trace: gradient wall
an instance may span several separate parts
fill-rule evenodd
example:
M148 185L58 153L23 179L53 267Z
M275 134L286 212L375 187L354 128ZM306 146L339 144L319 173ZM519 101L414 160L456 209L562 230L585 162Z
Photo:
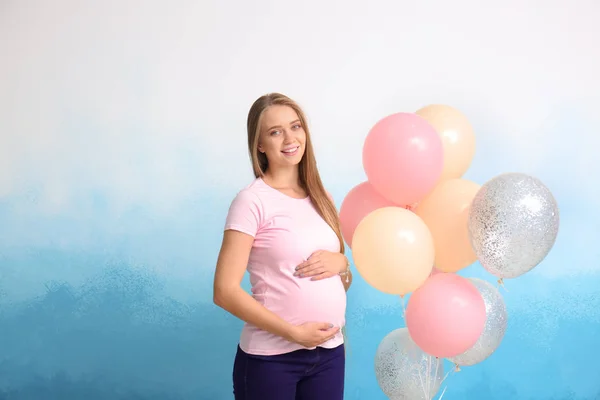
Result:
M319 2L115 1L96 3L62 0L53 2L4 0L0 5L0 299L0 399L144 399L231 399L231 366L241 323L212 304L212 277L229 201L252 177L246 150L245 119L250 104L263 93L278 90L300 101L309 116L322 176L339 207L346 193L365 178L361 163L362 143L370 127L382 116L398 111L414 111L428 103L446 103L461 109L470 119L477 133L477 154L466 177L481 184L498 173L518 170L539 177L553 190L561 209L561 230L555 248L543 264L524 277L506 283L510 326L500 350L485 362L450 376L445 400L599 399L600 309L599 194L599 37L600 4L593 1L508 1L486 6L475 0L412 2L407 1ZM373 359L378 342L390 331L403 325L398 298L376 292L357 276L349 294L348 327L350 345L346 399L385 399L374 378ZM464 274L494 280L476 264Z

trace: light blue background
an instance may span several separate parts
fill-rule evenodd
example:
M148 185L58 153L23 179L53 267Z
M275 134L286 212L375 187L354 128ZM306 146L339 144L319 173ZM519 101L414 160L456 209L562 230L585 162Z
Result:
M0 6L0 37L11 39L1 42L0 89L0 399L20 400L129 399L152 400L231 399L231 366L242 323L212 304L212 278L229 201L252 178L246 154L244 124L248 107L257 96L273 89L298 98L310 117L322 177L339 206L348 191L365 178L360 163L361 146L368 129L381 117L395 111L412 111L425 104L440 102L458 106L472 121L477 137L477 154L466 177L480 184L501 172L520 171L540 177L556 195L561 211L561 228L555 248L539 267L519 279L506 281L509 327L502 345L491 358L448 377L446 400L588 400L600 398L600 272L598 190L598 61L596 53L598 5L591 2L556 6L524 5L516 1L493 11L473 1L431 4L433 9L407 2L302 4L255 2L230 7L214 2L107 2L95 7L64 1L27 6L11 0ZM355 281L349 293L347 400L385 399L374 378L373 360L379 341L403 323L399 299L369 288L355 271ZM461 273L494 281L477 263Z

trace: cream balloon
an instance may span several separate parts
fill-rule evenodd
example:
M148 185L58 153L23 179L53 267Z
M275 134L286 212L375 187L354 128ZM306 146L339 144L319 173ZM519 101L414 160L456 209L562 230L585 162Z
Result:
M439 183L436 187L419 205L415 213L422 219L429 229L433 238L435 250L435 267L442 272L456 272L468 266L477 260L475 253L471 245L468 228L468 216L471 203L481 186L466 179L452 179Z
M403 208L393 206L380 208L370 213L364 217L355 230L352 241L353 245L352 254L357 270L369 285L385 293L397 295L404 295L413 291L424 283L432 271L434 259L434 244L432 236L426 224L414 213Z
M466 116L456 109L447 105L431 104L420 109L415 113L431 124L441 137L443 146L444 164L440 180L441 181L449 179L462 177L471 164L475 153L476 140L472 126Z

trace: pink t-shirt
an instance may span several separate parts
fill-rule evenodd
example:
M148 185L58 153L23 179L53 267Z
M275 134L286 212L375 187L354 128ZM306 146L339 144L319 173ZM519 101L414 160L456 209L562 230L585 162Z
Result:
M340 248L338 238L335 233L316 211L309 198L299 199L293 198L267 185L262 179L258 178L245 188L239 192L231 204L224 228L243 232L255 238L251 251L247 268L252 286L252 295L258 302L290 323L297 325L306 322L325 322L341 328L345 325L346 294L342 281L338 275L318 281L294 276L295 267L317 250L326 250L339 253ZM305 348L247 323L243 327L240 340L240 348L247 353L262 355L274 355ZM335 337L320 346L327 348L333 348L343 343L343 336L340 331Z

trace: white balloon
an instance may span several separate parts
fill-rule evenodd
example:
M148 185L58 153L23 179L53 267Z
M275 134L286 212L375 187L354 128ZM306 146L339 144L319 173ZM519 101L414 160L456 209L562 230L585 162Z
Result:
M482 266L492 274L500 278L514 278L524 274L538 265L547 255L554 245L559 230L559 210L555 199L549 189L539 179L520 173L506 173L493 178L482 186L474 198L470 207L468 226L471 243L475 253Z
M414 342L411 338L407 328L399 328L386 335L378 346L375 358L375 375L380 388L388 398L395 400L431 400L439 390L444 377L444 368L442 360L424 353Z

